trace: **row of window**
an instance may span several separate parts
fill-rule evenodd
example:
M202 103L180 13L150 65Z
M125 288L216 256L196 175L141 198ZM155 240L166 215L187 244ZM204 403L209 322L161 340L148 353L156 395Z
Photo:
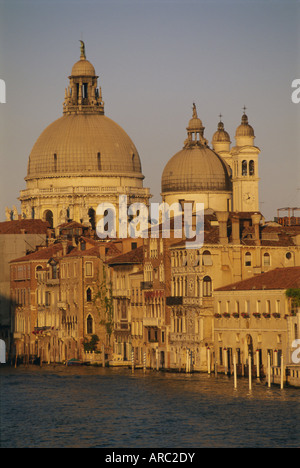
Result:
M73 268L73 273L72 270L72 263L62 263L61 266L61 278L63 279L73 277L78 277L78 273L77 262L75 262ZM94 273L93 262L90 261L86 261L84 265L84 271L85 277L93 277Z
M27 265L23 264L25 265L20 265L12 267L11 270L11 279L14 280L23 280L30 279L31 276L30 271L30 266L28 263Z
M175 267L182 266L187 266L187 251L181 252L176 252L172 254L171 261L171 266ZM213 264L212 255L210 251L207 250L202 253L202 262L201 262L203 266L212 266ZM269 252L264 252L262 260L262 264L266 267L271 265L271 256ZM246 252L244 256L244 266L252 266L252 252ZM193 266L200 266L200 253L201 252L197 251ZM287 261L292 260L292 253L287 251L285 257Z
M31 303L30 292L30 288L25 288L21 289L16 289L11 291L11 299L14 304L18 306L29 306Z
M269 300L262 301L258 299L258 300L252 302L249 300L239 301L237 300L233 302L229 300L223 301L218 301L217 306L217 311L219 314L226 313L231 313L231 312L239 314L241 312L249 313L253 312L260 313L265 312L269 314L273 312L280 313L281 311L281 300L277 300L273 301Z
M194 295L197 297L201 297L201 295L204 297L208 297L212 296L212 280L210 276L204 276L203 280L199 277L196 278L194 289ZM187 277L182 276L178 276L174 278L173 277L171 285L172 296L187 296L188 288L188 282ZM202 286L202 291L200 290Z

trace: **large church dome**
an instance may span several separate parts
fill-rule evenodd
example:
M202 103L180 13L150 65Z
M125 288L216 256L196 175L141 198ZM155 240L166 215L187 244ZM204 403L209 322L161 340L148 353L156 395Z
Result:
M142 179L140 158L137 150L131 139L119 125L104 115L104 104L102 100L101 89L97 87L97 77L93 66L86 58L84 44L81 40L81 53L80 60L73 65L70 78L70 86L66 89L63 110L63 116L52 123L44 130L34 145L29 158L27 175L26 179L77 175L82 176L125 175L132 174Z
M98 205L106 203L118 210L119 195L127 197L127 203L140 202L148 205L150 196L149 189L143 187L143 177L139 154L132 140L120 126L105 115L101 89L98 85L98 77L93 66L86 58L84 43L81 41L81 58L73 65L63 104L63 115L48 126L41 134L34 145L29 157L26 181L26 190L22 190L19 197L23 216L27 218L33 217L47 220L51 226L55 227L70 220L91 225L94 229L99 217L97 213Z
M119 175L132 173L136 176L142 176L140 158L137 150L131 139L121 127L112 120L104 115L84 114L72 114L61 117L48 126L42 133L36 142L29 157L27 179L33 178L56 177L64 175L72 175L85 176L110 174Z

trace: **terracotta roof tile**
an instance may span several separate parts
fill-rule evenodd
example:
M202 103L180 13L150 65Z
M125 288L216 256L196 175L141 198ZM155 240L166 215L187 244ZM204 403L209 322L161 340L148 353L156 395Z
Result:
M47 234L47 231L50 227L48 223L38 219L24 219L20 220L16 220L10 221L0 222L0 234Z
M57 253L63 250L63 247L61 243L57 243L59 244L54 244L49 247L44 247L34 252L30 253L25 256L13 260L9 263L24 262L22 261L41 260L46 260L51 258L52 257L57 256Z
M144 259L144 248L145 247L141 246L140 247L118 256L108 261L106 262L111 265L124 264L142 263Z
M300 267L287 267L285 268L277 268L268 272L246 279L242 281L238 282L216 289L216 291L248 290L257 289L257 290L268 289L277 289L300 288Z

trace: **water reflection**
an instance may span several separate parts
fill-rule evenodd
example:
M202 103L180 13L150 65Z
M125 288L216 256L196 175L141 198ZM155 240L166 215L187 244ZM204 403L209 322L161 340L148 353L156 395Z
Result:
M251 392L246 379L238 379L238 388L234 390L233 379L220 375L195 374L191 375L179 374L137 371L133 374L128 369L107 369L88 367L46 367L1 368L1 447L67 447L166 448L237 447L297 447L299 443L299 415L300 390L290 388L281 390L277 387L267 388L265 384L254 379Z

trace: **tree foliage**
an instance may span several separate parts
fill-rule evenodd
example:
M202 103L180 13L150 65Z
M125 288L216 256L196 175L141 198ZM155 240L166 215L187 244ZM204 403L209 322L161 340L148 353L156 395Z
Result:
M291 307L300 307L300 289L298 288L290 288L286 290L286 297L288 297L290 299L291 303Z
M112 285L111 281L107 281L105 266L103 266L103 276L102 280L98 279L98 290L94 297L94 303L99 313L100 317L100 324L106 326L106 332L109 337L109 343L113 332L114 327L114 323L113 302ZM100 308L99 305L99 301L100 303Z

